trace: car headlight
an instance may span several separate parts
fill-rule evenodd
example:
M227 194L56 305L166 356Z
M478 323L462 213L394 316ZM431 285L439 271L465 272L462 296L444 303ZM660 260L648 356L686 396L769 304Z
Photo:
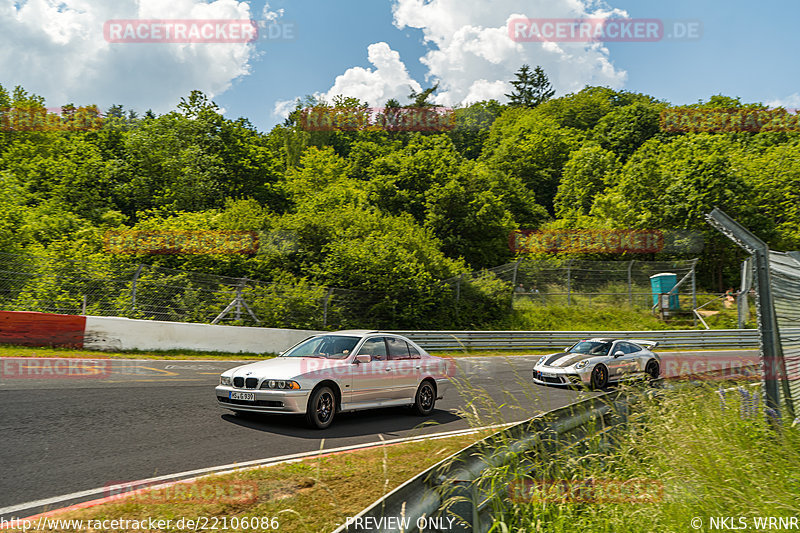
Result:
M231 386L232 384L232 378L228 376L220 376L220 385L225 386Z
M286 380L264 380L259 388L264 389L279 389L300 390L300 385L296 381Z
M538 361L536 365L536 366L544 364L544 363L547 358L547 356L542 356Z
M588 363L588 359L584 359L584 360L578 362L575 366L576 369L581 369L585 367Z

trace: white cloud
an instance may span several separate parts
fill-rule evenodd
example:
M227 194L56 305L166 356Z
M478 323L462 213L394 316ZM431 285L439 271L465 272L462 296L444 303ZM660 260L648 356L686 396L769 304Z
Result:
M795 109L800 108L800 93L796 92L784 98L780 98L769 101L767 104L770 107L782 107L788 109Z
M396 0L393 11L395 25L401 29L408 27L421 29L424 40L433 47L420 61L428 67L428 81L441 83L434 99L438 104L449 105L471 102L485 95L504 100L504 94L513 89L508 82L523 64L542 65L558 95L578 90L588 84L622 88L627 74L614 67L610 61L608 50L598 43L515 43L508 35L508 21L515 18L598 18L612 15L625 16L625 11L610 9L604 3L588 0L496 0L489 2L482 0Z
M7 86L21 85L29 91L44 96L51 107L69 102L79 105L97 104L102 109L115 102L142 111L150 107L157 112L169 111L194 88L213 96L228 90L234 80L250 73L250 60L255 54L255 44L239 43L190 44L108 43L103 36L103 22L112 19L251 19L249 4L235 0L169 0L9 0L0 0L0 70L3 74L0 82Z
M295 108L296 100L281 100L276 102L273 108L273 114L277 117L284 119L288 118L288 116Z
M399 53L391 49L387 43L379 42L368 46L368 60L375 68L354 67L337 77L333 86L325 95L326 101L331 101L334 96L341 94L358 98L375 106L381 105L391 98L405 101L412 88L415 92L421 90L419 83L410 78L405 66L401 60Z
M385 105L386 101L393 98L401 102L405 102L412 90L420 93L422 89L419 83L411 78L398 52L391 49L387 43L381 42L369 45L367 58L373 68L353 67L336 77L333 86L326 92L316 92L312 95L331 104L334 97L340 95L357 98L362 101L368 102L372 107L379 107ZM274 115L285 119L294 108L296 100L283 100L275 103L273 110Z
M506 100L505 94L511 92L512 86L508 83L523 64L542 65L558 95L579 90L588 84L622 88L628 74L611 64L608 50L599 43L518 43L509 38L508 21L515 18L604 18L612 15L627 16L624 11L613 9L600 0L448 0L393 0L394 25L399 29L412 28L420 29L430 50L419 60L427 66L426 87L439 82L439 88L431 100L443 105L467 104L484 99ZM396 98L402 103L408 102L409 86L421 91L420 84L410 78L398 54L385 43L376 43L369 46L369 60L376 69L353 67L338 76L330 90L314 95L330 101L334 95L341 94L366 100L372 105L382 105L388 98ZM294 101L279 101L273 111L283 117L294 107Z

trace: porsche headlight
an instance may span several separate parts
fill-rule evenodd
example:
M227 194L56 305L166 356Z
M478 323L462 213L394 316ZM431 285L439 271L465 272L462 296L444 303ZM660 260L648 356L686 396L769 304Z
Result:
M543 365L545 361L547 358L547 356L542 356L538 361L536 365L536 366L541 365Z
M584 359L584 360L578 362L575 366L576 369L581 369L585 367L588 363L588 359Z
M227 376L220 376L220 385L225 386L231 386L232 384L231 377Z

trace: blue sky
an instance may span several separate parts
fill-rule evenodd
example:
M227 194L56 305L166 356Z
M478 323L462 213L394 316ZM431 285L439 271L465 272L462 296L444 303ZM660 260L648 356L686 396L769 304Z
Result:
M515 71L524 63L543 66L560 96L591 84L646 93L673 103L690 103L720 93L743 99L800 108L800 90L795 58L799 38L789 0L769 0L758 5L720 1L588 0L265 0L242 1L232 0L62 0L0 0L0 83L7 87L19 84L47 98L48 105L95 103L103 109L117 102L141 111L151 108L160 113L171 110L193 88L209 93L230 117L246 116L262 131L272 127L296 98L312 93L329 99L339 92L381 105L390 97L405 102L410 91L440 83L435 100L442 105L458 105L489 97L502 98ZM691 19L703 22L702 38L693 41L609 42L594 46L581 43L515 43L507 36L508 17L565 18L602 17L610 13L638 18ZM261 40L250 44L176 44L108 43L102 36L102 23L110 19L156 19L270 18L293 29L294 39Z

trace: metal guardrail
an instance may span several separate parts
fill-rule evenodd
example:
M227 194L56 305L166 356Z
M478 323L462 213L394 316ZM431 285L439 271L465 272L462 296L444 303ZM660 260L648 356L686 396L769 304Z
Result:
M608 431L623 424L627 419L627 398L619 391L613 391L548 412L500 431L460 451L399 486L338 528L334 533L359 533L363 532L388 533L400 532L408 533L444 531L453 532L487 532L492 524L488 506L489 498L474 483L485 469L504 464L510 454L553 451L581 440L594 433ZM461 500L445 510L448 500L451 504L454 499Z
M334 533L357 533L368 532L381 533L468 532L487 533L493 523L489 505L492 495L477 482L485 469L505 465L511 456L548 453L565 448L592 436L604 436L606 447L611 447L609 435L625 426L630 410L627 391L615 390L543 414L499 431L445 459L391 491L334 531ZM662 380L656 381L668 389L697 385L692 381L677 385ZM724 369L703 373L728 378L733 378ZM740 368L746 376L746 371L757 370L757 364Z
M595 337L607 337L654 340L659 342L660 349L692 349L696 348L715 349L733 348L748 349L758 348L759 337L756 329L735 329L731 330L666 330L644 331L391 331L408 337L428 351L492 349L517 350L561 349L573 344L579 339Z

